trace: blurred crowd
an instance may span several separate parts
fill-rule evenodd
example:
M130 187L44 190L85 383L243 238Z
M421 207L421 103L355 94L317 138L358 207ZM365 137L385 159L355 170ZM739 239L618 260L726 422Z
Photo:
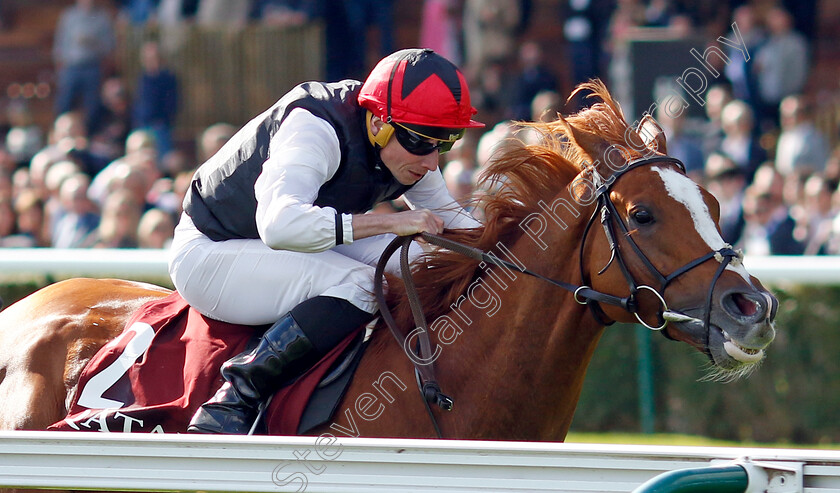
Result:
M530 139L514 122L546 119L576 110L582 102L565 100L572 85L599 76L619 99L627 74L626 42L643 29L665 30L673 36L700 37L712 43L720 36L742 39L750 54L749 60L726 47L729 62L717 64L721 74L705 90L701 117L669 113L662 104L653 115L665 131L670 154L684 161L690 175L709 189L721 203L721 227L725 240L749 254L840 254L840 149L829 148L834 136L824 134L814 123L815 103L805 91L812 70L816 20L816 1L732 0L721 2L693 2L685 0L575 0L557 3L556 22L565 39L564 46L547 46L530 33L535 9L531 0L424 0L416 45L433 48L465 69L484 130L471 132L450 152L441 156L441 169L454 197L470 207L480 172L503 142ZM143 70L138 80L128 82L107 66L115 45L115 31L125 24L161 23L224 24L235 27L254 22L293 26L316 20L325 24L326 79L365 78L368 61L397 49L394 15L400 1L252 0L125 0L117 2L78 0L62 14L55 32L55 119L50 129L36 127L24 102L12 100L6 106L0 153L0 247L123 248L165 248L171 238L193 170L220 147L238 128L226 123L213 124L187 144L172 139L181 88L156 40L145 43L139 53ZM401 203L384 204L376 213L401 209ZM686 67L696 61L686 52Z

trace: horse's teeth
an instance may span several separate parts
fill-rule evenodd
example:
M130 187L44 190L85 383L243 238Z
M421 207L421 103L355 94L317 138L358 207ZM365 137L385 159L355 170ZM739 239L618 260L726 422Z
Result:
M750 350L742 347L731 341L727 340L724 344L724 349L729 356L743 363L754 363L760 361L763 357L763 350Z

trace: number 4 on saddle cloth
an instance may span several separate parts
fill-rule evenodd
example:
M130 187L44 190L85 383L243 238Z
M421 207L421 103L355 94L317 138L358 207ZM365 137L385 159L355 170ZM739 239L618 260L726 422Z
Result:
M219 370L222 363L245 350L268 326L254 327L231 324L208 319L190 307L176 291L169 296L145 304L132 316L121 335L101 348L84 369L67 417L49 426L49 430L184 433L193 414L224 383ZM301 434L329 420L346 388L363 352L361 328L349 336L306 373L279 391L271 401L259 431L274 435L290 435Z

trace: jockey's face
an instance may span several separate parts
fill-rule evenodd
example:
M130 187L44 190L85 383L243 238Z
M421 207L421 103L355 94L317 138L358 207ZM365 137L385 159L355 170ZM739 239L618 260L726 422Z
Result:
M396 137L392 136L384 147L380 150L380 158L385 165L391 172L397 181L404 185L413 185L423 177L427 172L437 170L439 159L439 153L437 150L426 155L416 155L409 152L401 145ZM378 132L381 127L381 120L372 122L374 135Z

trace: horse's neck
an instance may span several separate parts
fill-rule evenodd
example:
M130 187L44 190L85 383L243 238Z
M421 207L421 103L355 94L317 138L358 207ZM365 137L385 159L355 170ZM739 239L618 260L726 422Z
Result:
M603 328L587 313L585 307L576 303L568 291L519 273L511 281L499 268L475 283L458 308L447 316L461 324L463 332L457 341L446 347L438 362L438 376L444 389L457 397L456 411L441 420L445 435L476 438L562 440L568 430L581 389L586 369ZM579 282L577 245L567 245L567 251L551 253L551 260L541 266L534 262L547 254L534 248L523 238L511 249L514 255L535 270L568 282Z

